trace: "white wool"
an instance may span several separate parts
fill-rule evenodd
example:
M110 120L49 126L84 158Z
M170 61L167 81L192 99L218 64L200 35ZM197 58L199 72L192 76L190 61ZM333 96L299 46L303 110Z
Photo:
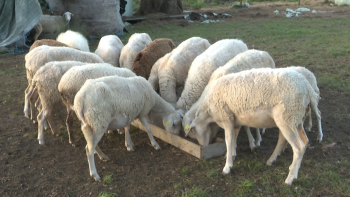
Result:
M25 91L25 103L24 110L25 116L29 117L29 108L31 108L31 118L34 119L34 103L36 99L35 93L36 91L34 86L32 86L32 79L34 75L39 68L43 66L47 63L51 61L76 61L94 63L101 63L104 61L94 53L86 52L82 51L68 47L54 47L43 45L36 48L28 53L25 57L26 62L25 64L28 83L28 87Z
M192 120L195 118L195 114L199 107L201 102L204 98L206 94L211 88L212 83L217 79L228 74L242 72L240 71L249 70L255 68L275 68L275 63L271 56L267 52L263 51L256 50L248 50L239 54L232 59L223 66L215 70L212 75L209 82L198 101L194 104L192 106L186 113L183 118L182 125L185 130L186 126L191 124ZM250 149L256 148L253 141L255 139L250 139ZM194 138L194 136L190 134L190 138ZM215 133L218 131L209 131ZM212 137L216 136L213 133Z
M121 52L119 63L120 63L120 67L129 69L130 71L132 68L132 63L137 53L141 51L144 48L152 41L148 34L146 33L135 33L129 38L128 42L123 48Z
M118 37L119 36L113 35L106 35L108 36L104 36L100 39L99 44L96 50L95 49L95 54L96 54L103 59L105 63L108 63L116 67L120 67L119 64L119 60L122 48L124 47L124 45Z
M58 62L56 61L47 63L37 71L32 80L32 85L36 87L39 95L41 106L41 110L38 116L38 136L39 144L44 144L44 138L43 134L44 130L44 121L48 120L50 126L53 133L57 133L57 129L55 124L52 120L51 116L53 108L58 105L61 101L60 95L58 89L58 85L61 78L66 71L75 66L81 66L87 64L82 62L72 61L62 61Z
M72 31L70 30L65 31L67 32L61 33L60 33L56 39L58 41L68 45L68 46L79 49L82 51L90 52L89 47L88 41L81 33Z
M218 68L226 64L230 60L240 53L241 53L249 49L246 44L240 40L234 39L225 39L216 42L212 45L205 51L194 59L189 70L188 75L189 76L186 81L184 89L179 99L176 104L176 107L187 112L187 108L189 108L198 100L209 80L212 73Z
M137 76L133 72L129 70L124 68L114 67L112 65L105 63L99 64L90 64L83 67L76 67L71 69L64 74L59 84L58 88L65 103L67 105L71 108L73 105L75 96L87 79L94 79L106 76L112 76L114 75L124 77L130 77Z
M176 91L177 88L184 86L185 81L187 78L188 72L192 63L195 58L206 50L210 45L208 40L198 37L193 37L184 41L176 48L172 52L167 54L152 67L151 74L149 78L149 81L155 91L159 86L160 93L163 99L175 106L177 100Z

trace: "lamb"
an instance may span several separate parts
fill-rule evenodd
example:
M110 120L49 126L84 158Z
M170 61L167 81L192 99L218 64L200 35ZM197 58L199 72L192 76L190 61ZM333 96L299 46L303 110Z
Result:
M141 76L147 79L149 78L152 67L157 60L162 57L166 54L172 51L175 47L175 45L171 39L159 38L161 39L156 39L154 40L150 43L141 51L137 53L132 63L132 69L131 69L137 76Z
M132 67L132 63L135 58L136 54L146 47L148 44L152 42L152 41L148 34L146 33L135 33L129 38L128 42L123 48L121 52L120 59L119 58L120 67L130 69L131 71Z
M62 16L55 16L47 15L43 15L40 21L34 28L36 32L34 36L34 40L38 40L37 39L40 35L41 34L51 34L55 35L64 30L67 28L72 16L74 16L73 14L69 12L65 12Z
M118 37L119 36L111 35L106 35L108 36L104 36L100 39L99 44L96 50L95 49L95 54L96 54L103 59L105 63L108 63L116 67L120 67L119 62L119 60L122 48L124 47L124 45Z
M88 63L79 62L75 61L63 61L59 62L56 61L47 63L37 71L32 80L32 86L36 87L39 97L41 102L42 108L37 117L38 123L38 140L40 145L45 145L44 138L44 121L47 120L49 124L53 134L57 133L57 128L52 119L52 111L54 107L58 105L61 101L60 95L58 89L58 85L60 80L64 73L68 71L71 68L75 66L82 66L88 64Z
M147 114L151 111L162 116L164 123L165 121L168 128L176 124L181 124L181 118L172 106L161 98L152 88L145 78L139 76L126 78L115 76L97 78L87 80L76 95L74 102L74 109L77 116L81 122L81 128L87 142L86 151L88 159L90 174L96 180L100 179L95 167L94 157L95 147L107 129L117 129L129 126L134 119L138 118L143 124L147 128L147 132L152 144L157 149L161 149L154 139L146 118ZM128 134L128 129L124 132Z
M58 41L68 45L69 46L73 48L76 48L82 51L89 52L90 52L88 41L83 35L78 32L70 31L72 30L67 30L66 32L62 33L60 33L56 39Z
M35 48L39 46L45 45L50 46L66 47L70 47L69 46L63 43L59 42L55 40L47 39L43 39L41 40L37 40L31 45L33 46L31 46L29 51L31 51Z
M211 74L218 68L226 64L230 60L240 53L249 49L246 44L240 40L234 39L225 39L216 42L200 55L196 57L192 63L188 73L188 77L183 91L181 95L176 104L176 108L183 112L187 111L200 97L205 87L209 81Z
M248 50L239 54L232 59L223 66L215 70L211 76L208 84L202 94L200 98L186 113L183 118L182 125L185 131L187 131L186 128L188 128L192 121L195 117L195 114L199 107L201 102L205 96L207 91L211 89L212 83L217 79L228 74L242 72L240 71L249 70L255 68L275 68L275 63L273 59L267 52L263 51L256 50ZM250 127L245 127L249 140L249 144L252 151L258 146L260 146L261 139L260 130L258 127L256 132L257 138L256 143L250 131ZM211 134L210 142L212 138L217 134L218 128L216 130L210 130ZM191 139L196 137L190 133ZM208 128L212 129L212 127Z
M35 122L34 118L35 116L34 107L34 103L37 98L36 88L32 86L32 79L38 69L47 63L51 61L67 61L67 60L84 62L95 63L103 63L103 60L95 54L67 47L52 47L44 45L36 48L28 53L25 57L26 62L25 64L28 83L28 87L25 91L25 97L24 112L25 116L29 118L29 111L31 108L31 114L30 118Z
M177 101L176 90L177 89L184 86L187 75L190 68L191 64L195 58L209 48L210 44L208 40L198 37L193 37L184 41L176 48L172 52L167 54L162 58L156 62L152 68L150 76L148 80L152 86L154 90L157 90L160 84L160 94L163 99L175 106Z
M287 142L292 146L293 152L293 161L289 168L290 170L285 183L291 185L293 180L297 178L302 158L305 152L308 143L308 139L303 128L303 120L310 106L315 108L319 96L314 90L304 76L292 69L274 69L264 68L262 69L255 69L227 75L218 79L212 84L210 89L206 94L197 111L195 117L188 130L195 134L200 144L204 145L208 144L208 140L210 133L206 132L207 128L210 123L216 123L225 130L225 138L227 150L225 167L223 169L223 174L230 174L230 169L233 165L233 156L236 157L236 141L239 130L242 125L259 128L279 127L280 131L280 136L275 150L266 163L270 166L281 152L283 147Z

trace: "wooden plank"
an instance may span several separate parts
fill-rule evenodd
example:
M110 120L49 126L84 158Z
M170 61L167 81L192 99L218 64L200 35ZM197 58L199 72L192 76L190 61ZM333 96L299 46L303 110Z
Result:
M201 154L202 150L201 151L201 146L185 139L166 131L153 124L149 123L153 136L158 138L182 150L198 158L201 158ZM142 123L137 119L132 122L132 126L133 125L139 128L144 131L146 131L146 129Z

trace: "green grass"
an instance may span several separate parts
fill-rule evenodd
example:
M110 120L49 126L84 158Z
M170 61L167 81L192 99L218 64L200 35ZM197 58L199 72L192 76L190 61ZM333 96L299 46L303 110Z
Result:
M103 184L106 185L110 184L114 181L113 177L113 173L107 173L103 178Z
M183 175L188 175L190 172L190 170L189 166L184 166L183 168L182 166L181 173Z
M187 191L183 193L182 192L182 197L208 197L209 195L206 190L204 190L199 187L195 187L195 188L190 189Z
M118 194L109 192L103 192L99 193L98 197L118 197Z

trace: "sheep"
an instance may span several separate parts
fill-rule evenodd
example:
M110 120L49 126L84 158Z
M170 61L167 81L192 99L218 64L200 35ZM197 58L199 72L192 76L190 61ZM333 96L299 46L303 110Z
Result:
M225 138L227 150L225 167L223 169L223 174L230 174L230 169L233 165L233 156L236 157L236 141L239 130L242 125L259 128L279 127L280 131L280 136L275 150L267 162L268 166L272 164L280 153L287 142L292 146L293 152L293 161L289 168L290 170L288 176L285 181L286 184L291 185L293 180L297 178L302 158L305 152L308 143L308 139L303 127L303 120L306 115L310 105L315 108L319 96L314 90L304 76L292 69L277 69L263 68L261 69L254 69L231 74L222 77L214 81L210 89L206 94L197 111L195 117L187 131L194 132L200 144L204 145L208 144L210 133L206 132L207 128L210 123L216 123L225 130Z
M45 45L36 47L36 48L29 52L25 57L26 62L25 64L28 83L28 87L25 91L24 115L34 121L35 114L34 107L34 103L38 97L37 96L36 89L32 85L32 79L38 69L47 63L51 61L67 61L67 60L84 62L95 63L103 63L103 60L95 54L67 47L52 47ZM31 115L29 116L30 111Z
M31 46L29 51L31 51L37 47L40 46L44 45L51 46L65 47L69 47L69 46L63 43L59 42L55 40L49 39L44 39L40 40L36 40L32 45L33 46Z
M193 37L184 41L170 53L166 54L163 58L156 62L152 68L150 76L148 80L152 86L154 90L157 90L160 84L160 96L175 107L177 99L176 93L176 89L184 86L187 77L188 71L194 59L199 55L209 48L210 44L208 40L198 37Z
M135 33L129 38L128 42L123 48L121 52L120 59L119 58L120 67L129 69L130 71L132 68L132 64L136 54L146 47L148 44L152 42L152 41L148 34L146 33Z
M182 113L186 111L198 100L209 80L211 75L217 68L222 66L238 54L249 49L246 44L240 40L234 39L225 39L216 42L212 45L205 51L194 59L189 70L188 75L189 76L186 80L184 89L181 95L176 104L176 108Z
M166 54L172 51L175 47L175 45L171 39L159 38L161 39L156 39L149 43L146 47L136 54L136 58L135 56L133 63L132 61L132 69L131 69L137 76L141 76L147 79L149 78L152 67L157 60L162 57Z
M211 89L211 84L217 79L228 74L241 72L242 71L251 69L256 68L275 68L275 63L273 59L267 52L263 51L256 50L248 50L239 54L232 59L223 66L215 70L211 76L209 82L198 101L186 112L183 118L182 125L186 132L186 128L188 128L195 116L195 114L199 107L201 102L205 96L207 91ZM250 127L245 127L248 136L249 142L250 147L252 151L258 146L260 146L261 138L260 131L257 127L257 133L256 131L257 138L256 143L250 131ZM212 139L218 131L218 127L217 130L210 130L211 134L210 142ZM191 139L196 137L190 133ZM208 128L212 129L212 127Z
M73 48L76 48L82 51L89 52L90 52L88 41L83 35L78 32L70 31L72 30L67 30L66 32L62 33L60 33L56 39L58 41L68 45L69 46Z
M62 77L58 85L58 90L60 93L62 100L66 106L67 110L67 116L66 123L67 129L69 136L69 143L73 144L72 128L73 122L73 115L74 109L73 111L74 98L76 94L87 79L93 79L106 76L110 76L115 75L123 77L130 77L137 76L133 72L127 69L112 66L111 64L103 63L93 64L84 65L84 67L75 67L67 71Z
M117 129L129 126L134 119L138 118L146 128L147 132L152 144L157 150L161 148L154 139L149 125L146 116L151 111L161 116L168 127L177 124L181 125L181 118L172 106L161 98L152 88L145 78L139 76L126 78L115 76L109 76L96 79L88 79L76 95L74 102L74 109L77 116L81 122L81 129L87 142L86 151L88 159L90 174L96 181L100 179L95 167L94 157L95 147L107 129ZM129 133L128 128L124 133Z
M60 80L64 73L68 71L71 68L75 66L82 66L88 64L88 63L79 62L75 61L63 61L59 62L56 61L47 63L37 71L32 80L32 86L36 87L41 102L42 108L37 117L38 123L38 140L40 145L44 145L44 121L47 120L49 124L53 134L57 133L57 128L52 119L52 111L54 107L58 105L61 101L60 95L58 89L58 85Z
M37 39L40 35L41 34L57 34L67 28L72 16L74 16L73 14L69 12L65 12L62 16L55 16L47 15L43 15L39 23L34 27L35 31L34 40L38 40Z
M121 51L124 46L124 45L118 37L119 36L111 35L106 35L108 36L104 36L100 39L99 44L96 50L95 49L95 54L96 54L103 59L105 63L108 63L116 67L120 67L119 62L120 55Z

